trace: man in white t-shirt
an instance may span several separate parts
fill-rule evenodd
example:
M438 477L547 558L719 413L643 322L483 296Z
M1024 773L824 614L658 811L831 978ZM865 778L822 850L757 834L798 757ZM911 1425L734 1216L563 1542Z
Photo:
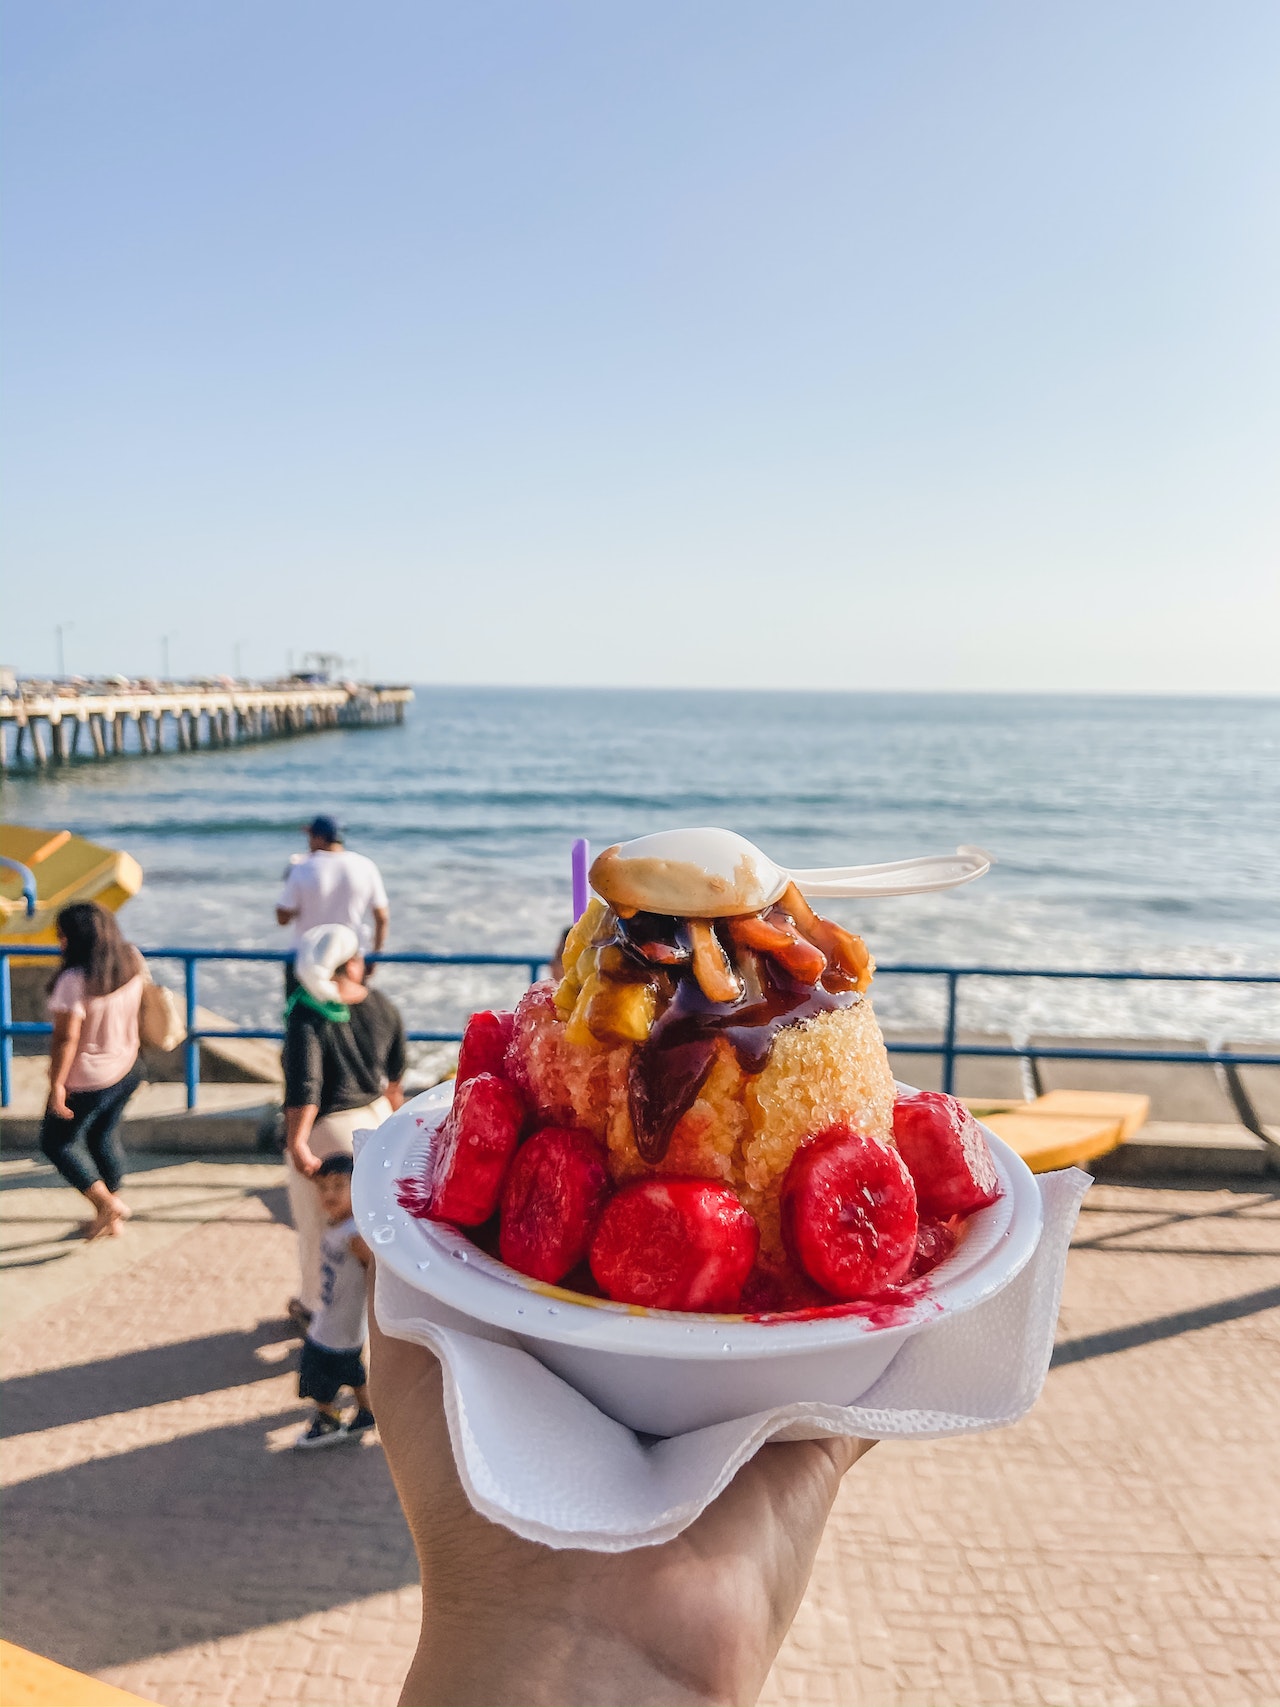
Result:
M358 936L362 953L376 953L384 947L390 922L387 896L379 870L371 859L343 848L343 830L334 818L321 814L305 828L311 853L291 864L275 909L279 925L292 925L295 948L307 931L320 924L347 924ZM293 980L287 976L286 982L292 988Z

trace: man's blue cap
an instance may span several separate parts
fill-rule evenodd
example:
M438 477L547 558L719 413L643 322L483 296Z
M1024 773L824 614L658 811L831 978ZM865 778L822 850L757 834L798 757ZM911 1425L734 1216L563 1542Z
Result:
M318 839L334 842L341 842L343 838L343 829L334 817L327 815L317 815L307 827L308 834Z

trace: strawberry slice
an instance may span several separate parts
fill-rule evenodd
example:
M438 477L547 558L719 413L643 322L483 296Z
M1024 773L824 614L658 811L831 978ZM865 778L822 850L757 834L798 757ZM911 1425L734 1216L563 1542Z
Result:
M734 1312L758 1251L759 1233L755 1221L730 1189L707 1180L679 1177L652 1177L636 1180L621 1188L606 1206L590 1248L590 1266L596 1282L610 1299L666 1310Z
M611 1184L600 1145L585 1131L551 1126L540 1129L519 1149L511 1165L502 1191L499 1248L503 1262L525 1274L548 1283L559 1283L585 1256Z
M504 1059L514 1031L515 1013L482 1010L473 1014L467 1023L460 1048L456 1080L459 1086L483 1072L504 1077Z
M453 1102L436 1138L429 1218L462 1226L476 1226L488 1219L497 1207L508 1165L518 1145L525 1114L524 1098L512 1085L492 1073L482 1072L456 1088Z
M894 1111L894 1133L897 1147L914 1181L921 1214L936 1219L969 1214L996 1201L1001 1194L1000 1182L988 1145L975 1119L958 1099L940 1092L921 1092L897 1101Z
M894 1150L840 1122L807 1140L794 1155L785 1175L780 1198L783 1239L793 1257L814 1282L841 1301L873 1297L906 1276L915 1253L917 1232L916 1193L907 1169Z
M909 1278L916 1278L934 1269L953 1253L957 1243L958 1235L956 1227L949 1221L922 1220L919 1223L914 1257L909 1272Z

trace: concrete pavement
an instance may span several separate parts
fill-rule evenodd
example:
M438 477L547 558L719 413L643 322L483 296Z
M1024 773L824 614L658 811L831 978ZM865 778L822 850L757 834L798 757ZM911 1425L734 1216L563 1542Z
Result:
M1280 1700L1280 1612L1272 1592L1280 1546L1280 1474L1273 1445L1280 1419L1280 1189L1260 1178L1225 1188L1097 1185L1087 1198L1069 1268L1057 1361L1038 1409L1014 1430L969 1440L881 1445L848 1477L821 1549L808 1595L761 1698L767 1703L921 1707L1022 1703L1059 1707L1228 1707ZM150 1156L127 1186L139 1216L122 1239L86 1248L68 1238L80 1205L42 1163L23 1157L0 1162L0 1286L9 1326L4 1349L5 1637L171 1707L288 1702L393 1703L417 1630L417 1589L412 1553L377 1442L311 1456L283 1452L304 1414L294 1395L296 1344L279 1315L295 1279L278 1165Z

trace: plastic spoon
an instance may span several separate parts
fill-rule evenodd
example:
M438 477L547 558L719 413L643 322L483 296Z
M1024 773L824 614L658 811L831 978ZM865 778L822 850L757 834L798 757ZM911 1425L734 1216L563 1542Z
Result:
M989 871L993 857L978 847L960 846L954 854L922 857L880 864L794 870L780 867L747 839L724 829L707 827L660 832L606 849L591 866L591 884L605 900L620 908L708 918L759 911L777 901L793 881L804 895L819 897L882 897L938 891L972 881Z
M857 866L792 870L789 875L803 894L820 897L862 896L877 897L929 892L955 887L982 877L995 861L992 855L974 845L959 845L953 854L921 857L884 863Z

